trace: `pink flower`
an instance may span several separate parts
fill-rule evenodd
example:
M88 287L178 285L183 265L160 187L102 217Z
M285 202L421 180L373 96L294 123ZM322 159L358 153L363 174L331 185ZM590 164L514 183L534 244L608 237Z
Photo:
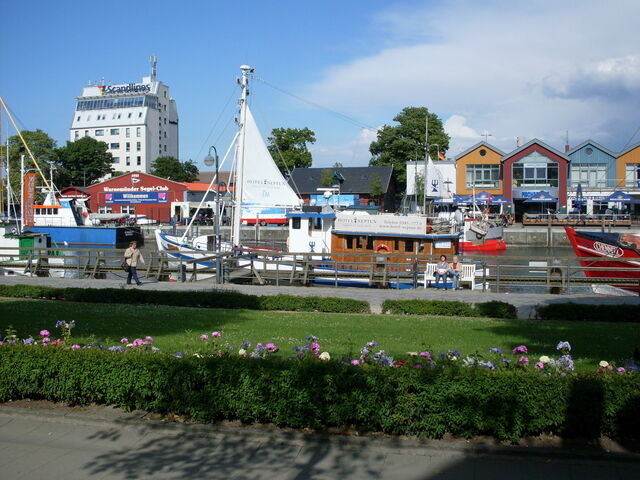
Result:
M352 360L351 360L350 364L354 366L356 366L360 365L360 361L356 359Z
M45 329L46 330L42 330L39 332L40 336L46 337L50 335L50 333L49 331Z
M275 352L278 351L278 347L273 343L267 343L265 346L266 349L271 352Z
M540 369L544 369L544 364L541 362L536 362L535 365L536 368Z
M120 343L127 344L129 343L129 340L126 338L122 338L120 341Z
M512 354L514 355L519 354L528 353L527 347L524 345L520 345L512 350Z
M619 373L626 373L626 369L623 367L619 367L615 370Z
M518 360L518 362L524 365L524 366L528 366L529 364L529 359L527 357L523 356L521 356Z
M139 339L136 339L132 342L133 346L137 347L138 346L142 346L147 344L148 343L143 340L138 338Z
M50 338L45 336L41 340L42 343L45 344L49 343L51 341Z
M321 347L319 343L315 342L309 344L309 348L311 349L313 353L317 353L320 349Z
M72 350L76 350L82 348L79 345L75 344L70 347Z
M207 340L209 338L207 334L201 334L199 338L203 340Z
M211 337L218 338L220 338L222 335L222 333L218 331L215 331L211 333Z
M420 364L416 364L415 363L414 368L419 369L424 367Z
M154 341L153 337L149 336L146 336L145 339L145 341L149 342L153 342Z
M430 352L424 351L426 352L420 352L419 355L420 357L424 358L429 361L433 360L432 359Z
M52 345L57 345L62 344L62 340L61 339L57 339L52 342Z

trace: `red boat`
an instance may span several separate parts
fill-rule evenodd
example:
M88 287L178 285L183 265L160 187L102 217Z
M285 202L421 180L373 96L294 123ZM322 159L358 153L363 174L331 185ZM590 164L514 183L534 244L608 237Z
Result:
M599 268L595 270L584 270L585 276L589 278L620 278L637 280L636 284L625 283L613 286L640 293L640 235L628 233L610 233L587 231L577 231L573 228L565 226L567 236L577 257L600 257L615 260L600 261L595 258L580 261L581 266ZM623 268L627 270L614 270Z
M503 238L503 226L496 222L468 218L465 221L463 232L463 237L459 245L459 249L461 253L476 252L498 252L506 249L507 245Z

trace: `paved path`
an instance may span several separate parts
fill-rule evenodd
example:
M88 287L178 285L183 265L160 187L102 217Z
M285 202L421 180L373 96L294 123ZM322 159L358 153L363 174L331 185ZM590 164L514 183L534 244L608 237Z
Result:
M189 282L182 283L174 282L161 282L143 279L142 287L126 286L122 280L69 279L14 276L0 276L0 284L29 284L59 287L100 288L135 288L172 291L180 291L199 290L203 291L224 290L232 290L247 294L262 295L288 294L290 295L352 298L368 301L373 313L380 313L383 300L389 299L426 299L457 300L474 303L496 300L510 303L518 308L518 316L523 319L534 318L536 307L543 304L562 302L571 302L593 304L640 304L640 296L635 295L611 297L579 294L564 295L517 293L501 293L483 292L479 290L460 290L456 291L429 289L410 289L406 290L330 287L261 286L228 284L217 286L211 281Z
M594 450L572 450L519 447L472 446L460 441L424 441L317 435L198 425L173 424L140 419L139 412L127 413L106 407L90 413L85 413L0 407L0 478L7 480L66 479L216 479L400 479L583 480L622 480L640 478L640 454L610 453Z

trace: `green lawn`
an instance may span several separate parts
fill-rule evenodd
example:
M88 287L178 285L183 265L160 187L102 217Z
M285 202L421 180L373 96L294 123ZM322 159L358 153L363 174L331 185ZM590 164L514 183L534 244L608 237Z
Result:
M200 334L218 330L223 332L223 343L228 343L237 349L244 340L252 342L276 342L283 355L288 355L292 346L305 344L305 337L310 334L318 336L323 349L336 358L359 350L364 343L375 340L396 358L410 351L428 350L435 354L452 349L459 349L463 355L478 352L485 354L490 347L500 347L507 351L524 343L529 349L530 357L536 360L541 355L558 356L555 347L558 341L565 340L571 343L577 368L591 371L601 359L623 364L640 344L640 330L636 324L625 323L567 322L551 322L466 318L276 312L240 310L218 310L159 306L98 304L19 299L0 299L0 331L4 332L9 325L16 329L19 337L36 336L41 329L49 329L55 337L59 335L54 326L57 320L75 321L77 325L73 332L74 341L84 343L93 335L107 345L115 345L123 336L130 339L151 335L161 350L170 353L180 351L186 353L202 351L202 341L198 338Z

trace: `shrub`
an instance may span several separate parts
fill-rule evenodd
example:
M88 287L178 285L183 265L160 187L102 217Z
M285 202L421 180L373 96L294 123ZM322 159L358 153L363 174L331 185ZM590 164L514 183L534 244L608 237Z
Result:
M636 414L639 402L640 375L592 375L542 376L536 371L516 370L382 368L371 366L351 367L338 362L292 361L273 358L257 361L231 356L180 359L158 353L114 353L96 349L68 350L54 347L4 346L0 351L0 401L28 398L83 404L93 402L153 412L183 414L199 421L238 419L244 422L271 422L279 426L320 430L336 426L350 426L361 430L439 438L448 433L461 436L490 435L505 440L516 440L524 435L553 434L598 436L602 434L640 439L639 421Z
M565 303L554 303L537 307L537 318L545 320L591 321L618 322L640 322L640 305L603 305L581 304L570 302Z
M370 313L368 302L351 299L324 297L306 297L286 295L264 296L248 295L231 291L197 291L175 292L148 290L72 288L57 288L26 285L0 285L0 296L54 299L79 302L97 303L150 304L174 306L232 309L271 310L310 311L337 313Z
M503 302L497 301L493 301L476 304L475 307L469 304L458 301L430 300L385 300L382 305L382 309L383 313L402 314L433 315L477 317L482 316L497 318L505 318L510 319L517 318L517 310L513 305Z

